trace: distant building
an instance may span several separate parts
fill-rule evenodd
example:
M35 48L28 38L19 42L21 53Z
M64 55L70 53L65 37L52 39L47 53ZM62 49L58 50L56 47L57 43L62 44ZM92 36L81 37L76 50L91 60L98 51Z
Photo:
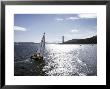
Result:
M62 43L64 43L64 36L62 36Z

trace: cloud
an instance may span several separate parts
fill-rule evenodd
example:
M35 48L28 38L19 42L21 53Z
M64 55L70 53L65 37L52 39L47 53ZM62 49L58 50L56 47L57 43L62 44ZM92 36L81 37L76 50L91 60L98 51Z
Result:
M76 33L80 31L76 29L73 29L69 32Z
M97 15L92 13L91 14L87 13L88 14L77 14L77 16L72 16L65 18L55 18L56 21L62 21L73 20L71 21L82 19L88 19L97 18Z
M96 14L79 14L78 17L81 18L96 18L97 17Z
M25 28L18 26L14 26L14 30L17 31L26 31L26 28Z
M65 19L59 18L54 19L57 21L63 21Z
M76 20L80 18L77 17L70 17L66 18L66 20Z

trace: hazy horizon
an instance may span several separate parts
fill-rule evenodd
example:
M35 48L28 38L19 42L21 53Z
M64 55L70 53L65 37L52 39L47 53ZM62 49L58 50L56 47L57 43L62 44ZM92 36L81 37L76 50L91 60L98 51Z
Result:
M19 42L23 43L21 42L26 42L29 43L27 42L32 43L39 43L41 42L37 42L25 41L18 41L20 42L15 41L15 43L21 43ZM45 42L48 43L63 43L61 42ZM88 38L94 37L92 36ZM85 39L87 38L83 38L81 39ZM96 36L98 35L93 35ZM70 40L72 40L71 38ZM69 41L69 40L68 39L68 41Z

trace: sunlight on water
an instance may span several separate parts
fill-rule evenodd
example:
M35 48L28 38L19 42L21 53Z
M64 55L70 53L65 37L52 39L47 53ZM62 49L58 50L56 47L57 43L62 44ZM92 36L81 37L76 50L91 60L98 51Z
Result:
M73 50L74 49L80 48L79 47L79 45L71 45L73 46L69 45L64 45L54 44L50 44L45 47L49 50L50 48L51 52L53 50L55 52L68 52Z
M14 57L14 75L17 76L96 76L97 74L97 45L95 44L80 44L82 45L76 44L46 44L44 57L44 61L43 63L39 63L39 62L30 58L30 56L31 56L36 52L37 48L41 48L39 46L39 44L26 43L22 43L16 44L15 42Z
M46 64L48 65L44 66L43 71L45 71L46 74L50 76L69 76L67 75L71 76L74 75L78 76L79 75L81 76L86 75L87 69L86 64L80 60L79 59L79 51L81 47L79 46L81 45L64 45L50 44L51 45L47 45L46 48L45 54L46 54L45 58L47 63ZM83 67L84 69L84 71L80 71L82 70Z

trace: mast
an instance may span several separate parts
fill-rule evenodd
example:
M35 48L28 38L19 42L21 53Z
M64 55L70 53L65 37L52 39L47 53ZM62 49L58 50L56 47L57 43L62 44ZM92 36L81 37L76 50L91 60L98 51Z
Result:
M43 56L44 55L45 45L45 34L44 32L40 45L40 55Z
M44 33L44 49L45 47L45 31Z

